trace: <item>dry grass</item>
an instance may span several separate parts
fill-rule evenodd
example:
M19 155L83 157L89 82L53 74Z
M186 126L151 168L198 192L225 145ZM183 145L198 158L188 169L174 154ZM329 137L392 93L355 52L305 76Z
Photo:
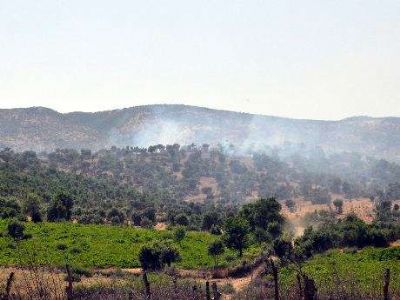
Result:
M374 217L374 204L368 198L346 199L339 195L333 195L332 199L344 199L343 212L342 216L351 213L355 213L358 217L367 222L371 222ZM323 204L314 204L310 201L300 198L294 199L295 204L295 208L293 212L289 211L285 204L282 205L282 212L285 217L290 221L295 222L303 218L306 214L322 210L330 211L334 211L335 209L333 205Z

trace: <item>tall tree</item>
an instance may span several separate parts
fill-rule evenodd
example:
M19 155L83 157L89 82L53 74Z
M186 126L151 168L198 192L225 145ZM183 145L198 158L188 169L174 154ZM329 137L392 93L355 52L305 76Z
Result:
M235 250L239 251L239 256L241 257L243 253L243 250L247 247L248 239L249 227L248 223L245 219L238 217L232 217L227 219L225 227L225 242L228 247Z
M68 221L71 219L72 215L73 202L72 198L68 195L64 193L59 193L55 198L53 202L49 208L47 213L47 217L48 221L53 221L51 222L64 220Z
M26 200L24 203L23 210L24 214L25 214L30 217L33 222L41 222L42 220L41 207L41 201L38 195L31 193L29 193Z

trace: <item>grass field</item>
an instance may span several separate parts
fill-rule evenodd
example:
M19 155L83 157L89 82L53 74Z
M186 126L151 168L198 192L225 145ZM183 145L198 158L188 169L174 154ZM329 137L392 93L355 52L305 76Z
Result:
M110 267L129 268L140 267L138 256L141 247L147 243L157 240L173 239L173 231L159 231L148 229L102 225L84 225L68 223L26 223L26 234L31 234L32 238L16 242L6 234L7 221L0 221L0 266L22 266L32 264L37 265L62 266L66 263L87 268L105 268ZM189 232L181 244L175 243L180 252L182 260L176 264L181 268L194 269L214 266L214 259L207 254L208 245L219 237L203 232ZM228 250L218 260L221 265L230 266L239 263L235 252ZM244 257L251 258L256 256L260 249L252 248L246 251Z
M305 263L303 271L316 281L319 292L330 295L334 293L343 293L346 289L347 293L351 291L356 294L360 294L367 295L372 298L381 296L383 283L384 272L385 268L389 268L391 272L390 288L393 295L400 295L400 248L366 248L360 251L350 250L331 250L324 254L318 255ZM295 273L292 269L286 268L281 271L280 279L284 289L287 289L295 284Z

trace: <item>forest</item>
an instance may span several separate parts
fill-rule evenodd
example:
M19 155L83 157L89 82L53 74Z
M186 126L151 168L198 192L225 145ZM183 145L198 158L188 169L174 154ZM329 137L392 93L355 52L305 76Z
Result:
M279 297L291 299L297 288L303 293L313 293L307 285L312 284L321 297L333 292L334 286L329 290L321 280L322 272L333 272L331 263L326 265L326 271L315 269L315 261L334 260L336 265L359 256L374 265L376 259L394 262L399 259L399 248L393 247L400 238L399 182L400 166L394 163L350 153L327 155L319 149L299 155L283 148L237 154L233 145L212 147L206 144L199 146L157 145L146 148L134 147L104 149L100 151L61 149L49 153L15 152L7 147L0 152L0 247L3 276L17 266L35 273L31 268L55 268L57 274L68 266L71 286L75 282L75 294L88 300L99 292L88 282L94 277L120 277L124 284L132 284L136 281L128 276L146 276L141 291L147 294L148 274L156 281L170 277L190 280L199 285L198 297L208 297L201 285L222 281L224 285L219 296L252 299L256 297ZM344 212L345 205L361 198L371 203L373 220L366 220L355 212ZM337 299L356 291L360 299L371 298L377 291L355 283L352 288L337 291ZM391 272L391 294L398 295L400 287L396 284L399 273L397 264L388 263L381 271ZM326 208L302 214L298 209L302 201ZM235 287L227 278L243 278L256 276L245 287ZM252 288L255 279L270 282L271 289ZM290 213L300 218L303 229L302 234L296 234L298 224L290 218ZM127 288L109 286L111 293L116 293L123 298ZM371 273L356 274L361 285ZM337 270L341 276L349 276L347 270ZM343 254L334 249L349 249ZM377 249L388 249L385 255ZM352 249L370 249L361 252Z
M188 226L192 229L211 229L211 225L219 225L230 213L234 213L243 204L253 199L274 197L280 202L290 206L298 199L305 199L314 204L332 204L338 196L344 199L368 198L375 204L400 199L400 166L391 162L361 156L353 153L345 153L328 156L318 149L303 156L276 149L266 153L257 152L239 156L235 154L233 146L227 149L192 145L184 147L173 145L155 145L147 148L129 147L121 149L115 147L97 152L62 149L49 153L35 153L30 151L18 153L6 148L0 152L0 192L3 214L16 216L24 210L30 209L30 218L35 213L39 219L48 219L49 209L61 201L72 201L68 216L53 216L57 219L72 219L82 223L131 223L137 226L153 226L158 222ZM203 223L203 215L214 214L208 218L217 224Z

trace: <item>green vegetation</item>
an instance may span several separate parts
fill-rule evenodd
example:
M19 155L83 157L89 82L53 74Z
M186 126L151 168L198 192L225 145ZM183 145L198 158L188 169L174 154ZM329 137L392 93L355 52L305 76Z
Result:
M323 254L317 255L305 263L302 271L315 280L318 290L321 295L343 295L353 289L354 294L369 295L374 299L381 298L384 269L389 268L391 272L391 290L393 294L400 295L400 248L387 248L383 249L375 248L366 248L359 251L353 249L335 250L331 250ZM296 271L290 267L286 267L281 270L280 275L280 279L283 291L296 287Z
M143 269L146 270L158 271L163 270L166 266L170 267L173 263L181 260L180 256L179 251L176 246L175 247L171 241L163 242L156 241L152 244L143 246L140 251L139 256L139 260Z
M216 236L203 232L188 232L180 244L174 241L174 231L159 231L148 229L102 225L91 225L73 224L69 222L51 223L25 223L25 232L32 237L16 242L7 233L8 222L3 220L0 225L0 265L26 265L35 264L59 266L64 266L66 262L75 265L87 268L97 268L116 267L125 268L140 267L139 252L142 247L156 241L170 241L178 250L182 261L177 262L177 266L190 269L214 266L214 259L208 255L208 246L218 238ZM237 265L239 261L234 252L227 250L219 259L220 265ZM251 247L244 254L244 258L251 259L259 254L260 249L256 247Z
M267 259L267 267L272 269L275 283L278 268L285 288L292 288L297 274L304 283L315 280L321 293L332 294L334 287L324 281L333 280L336 289L349 283L369 293L375 289L366 286L369 280L375 280L373 276L381 276L384 266L392 269L394 278L398 279L398 267L393 265L399 258L398 250L386 249L358 250L370 246L385 247L400 238L400 210L396 201L400 196L400 184L395 183L400 175L400 166L352 155L320 156L325 165L326 174L320 174L319 163L310 158L298 157L280 158L254 152L250 158L228 156L224 149L192 145L185 147L175 144L152 146L148 148L134 148L102 150L93 154L90 150L60 150L39 156L33 152L15 153L8 149L0 150L0 266L18 265L28 267L40 265L63 267L67 262L73 269L73 277L78 280L82 270L97 268L128 268L141 267L150 271L161 271L167 266L189 269L214 268L213 275L240 276L250 273ZM293 200L298 197L310 200L314 203L333 204L336 210L309 213L304 218L306 229L301 237L294 239L287 222L281 213L282 202L294 213L298 204ZM372 223L367 223L351 213L342 217L346 197L369 197L375 203L375 217ZM255 194L264 196L244 204L244 200ZM331 249L354 247L354 252ZM331 194L342 195L335 201L331 201ZM342 165L337 169L338 162L346 162L347 167ZM155 225L169 230L154 230ZM358 172L353 163L358 165L362 172ZM343 171L342 178L334 175Z
M221 241L215 241L209 245L208 250L208 254L213 257L215 262L215 266L217 266L217 257L221 255L225 252L225 247L223 242Z
M150 228L160 221L173 226L187 226L189 230L205 230L216 233L220 232L226 219L237 212L249 196L256 194L263 198L273 197L279 201L284 201L290 210L295 210L295 198L301 197L318 204L331 204L331 194L337 194L346 199L357 197L367 197L380 204L383 211L392 206L392 201L400 198L400 166L386 161L367 158L358 155L340 154L328 156L323 153L304 155L289 155L284 151L251 152L246 156L229 156L230 151L222 146L196 145L183 146L175 145L156 145L145 148L133 147L104 149L97 152L86 150L59 149L51 153L36 153L31 151L16 153L9 149L0 149L0 218L29 217L34 223L44 220L55 221L72 219L85 224L91 223L98 224L104 223L121 224L131 222L137 226ZM270 224L269 236L258 235L261 241L272 238L279 233L281 220L276 218L276 224ZM256 215L247 219L252 230L266 229L263 223L255 224ZM342 210L344 203L335 200L338 213ZM276 209L272 204L263 214ZM382 216L380 208L377 213Z
M305 230L303 235L295 241L294 251L296 256L307 258L315 254L323 252L332 248L341 247L356 247L361 248L369 246L382 247L387 247L389 243L400 239L400 225L397 223L388 224L382 222L377 218L373 224L367 224L353 214L349 214L344 219L320 225L319 229L314 229L313 227L309 227Z

